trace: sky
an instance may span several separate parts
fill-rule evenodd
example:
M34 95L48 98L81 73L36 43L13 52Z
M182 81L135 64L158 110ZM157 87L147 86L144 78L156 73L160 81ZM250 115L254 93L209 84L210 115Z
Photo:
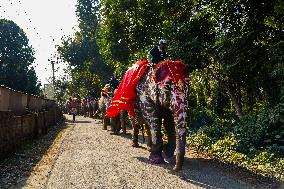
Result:
M56 52L55 45L59 45L63 36L72 35L78 26L75 10L76 0L0 0L0 19L5 18L13 21L24 30L29 40L29 44L35 49L35 57L36 59L34 64L37 76L43 85L48 83L48 78L52 77L52 71L50 62L48 61ZM63 73L62 69L65 66L61 65L59 71L54 74L58 79Z

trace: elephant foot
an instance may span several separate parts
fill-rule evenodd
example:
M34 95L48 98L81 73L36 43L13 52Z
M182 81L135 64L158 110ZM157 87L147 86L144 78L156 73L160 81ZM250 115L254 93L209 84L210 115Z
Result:
M132 147L139 148L140 147L138 143L134 142L132 143Z
M111 132L110 135L119 135L119 132Z
M160 164L165 163L165 162L162 156L154 156L150 155L149 160L150 163L153 164Z
M182 168L182 164L183 163L177 162L173 169L174 172L177 172L181 170Z
M152 146L148 145L147 144L147 149L150 153L152 149Z
M163 157L166 162L169 163L175 163L175 156L170 156L172 157L165 155L167 154L163 153Z

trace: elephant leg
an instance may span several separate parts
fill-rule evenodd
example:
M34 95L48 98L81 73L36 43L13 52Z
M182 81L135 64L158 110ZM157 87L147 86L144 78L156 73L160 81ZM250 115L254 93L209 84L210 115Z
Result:
M179 109L179 110L174 113L176 114L174 117L175 126L176 134L176 163L174 168L173 169L174 171L178 171L181 170L182 166L183 166L185 153L186 137L186 127L187 123L186 119L186 115L184 115L185 110L182 108Z
M91 109L90 114L90 118L93 118L93 109Z
M174 152L176 147L176 136L174 120L172 112L169 110L164 110L163 113L164 122L164 126L167 137L167 142L164 146L163 148L164 154L167 158L170 158L174 156Z
M176 130L178 134L176 136L177 143L176 144L176 152L177 150L176 157L176 164L173 170L176 171L177 171L181 170L182 166L183 166L185 153L186 136L185 128L176 128Z
M115 132L116 118L115 117L111 117L110 120L111 132L114 133Z
M117 133L120 133L121 128L122 130L120 118L120 113L116 118L116 129Z
M132 139L132 147L139 147L138 139L139 131L139 125L137 121L136 122L135 118L132 118L131 120L133 128Z
M152 142L151 133L150 129L148 125L145 125L145 128L147 136L147 150L151 152L152 146Z
M103 120L102 118L103 122L103 130L107 130L107 118L104 114L103 116Z
M110 122L111 128L112 133L110 134L115 134L115 135L119 134L120 128L119 130L120 124L119 116L120 118L119 114L118 116L110 118Z
M126 120L125 122L126 118L126 111L122 110L120 113L120 121L123 134L126 134L126 122L125 124Z
M141 98L141 103L139 103L142 114L146 122L150 127L152 143L151 153L150 154L149 161L152 163L156 164L163 163L164 161L162 156L163 144L161 130L161 121L159 112L159 108L156 105L152 100L145 96L139 98Z

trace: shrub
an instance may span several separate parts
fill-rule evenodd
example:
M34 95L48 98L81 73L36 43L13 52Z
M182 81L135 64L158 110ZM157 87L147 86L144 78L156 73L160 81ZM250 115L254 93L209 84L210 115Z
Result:
M239 141L239 143L238 147L241 151L246 152L252 147L255 148L259 147L263 141L264 138L269 128L270 123L270 119L268 115L270 111L266 110L263 110L260 114L255 113L251 113L243 117L240 121L235 127L233 131Z
M187 137L187 145L198 152L208 152L210 150L212 143L212 141L210 137L206 135L203 131L200 131Z
M188 128L190 131L191 132L195 132L204 127L212 125L214 119L212 115L208 112L206 110L190 109L188 113L189 117L189 124Z
M257 154L252 158L247 166L248 169L252 170L257 173L266 176L273 176L281 180L283 180L284 168L284 158L276 158L274 154L266 150L264 151L262 151Z
M248 155L238 151L237 146L240 144L236 137L232 135L226 136L223 138L218 140L214 143L210 137L203 131L200 131L192 135L188 138L187 143L191 148L199 152L205 153L209 157L220 160L222 162L231 164L245 168L257 174L261 175L275 178L279 180L284 180L284 158L277 158L274 154L269 151L265 150L263 151L251 150L251 154L249 157Z
M239 141L238 149L244 152L248 153L250 148L254 148L259 149L262 147L269 149L273 151L278 151L278 155L282 153L280 148L278 148L281 142L281 137L283 140L284 121L283 117L284 107L282 110L280 105L272 108L265 107L258 113L250 113L245 116L238 122L234 128L233 132Z
M233 136L227 136L223 139L219 140L215 143L212 146L209 151L209 155L213 157L221 160L224 162L232 163L235 164L239 164L239 162L241 162L246 161L247 157L247 156L236 151L236 147L238 143L237 139Z

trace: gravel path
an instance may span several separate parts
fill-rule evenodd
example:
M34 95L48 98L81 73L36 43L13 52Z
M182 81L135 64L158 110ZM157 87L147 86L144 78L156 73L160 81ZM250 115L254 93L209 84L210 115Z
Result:
M113 188L117 189L122 188L149 188L154 189L164 188L168 189L205 188L254 188L232 176L215 166L211 166L207 163L193 158L186 158L185 166L182 171L176 174L171 171L172 165L165 164L163 165L151 165L147 163L149 152L143 148L131 148L131 140L126 137L110 135L110 132L104 131L100 122L89 118L77 117L76 123L68 123L68 128L62 133L60 138L54 143L49 151L52 152L56 151L58 153L52 153L51 157L47 155L40 161L24 184L24 188L48 188L52 189L57 188ZM71 117L67 116L70 121Z

